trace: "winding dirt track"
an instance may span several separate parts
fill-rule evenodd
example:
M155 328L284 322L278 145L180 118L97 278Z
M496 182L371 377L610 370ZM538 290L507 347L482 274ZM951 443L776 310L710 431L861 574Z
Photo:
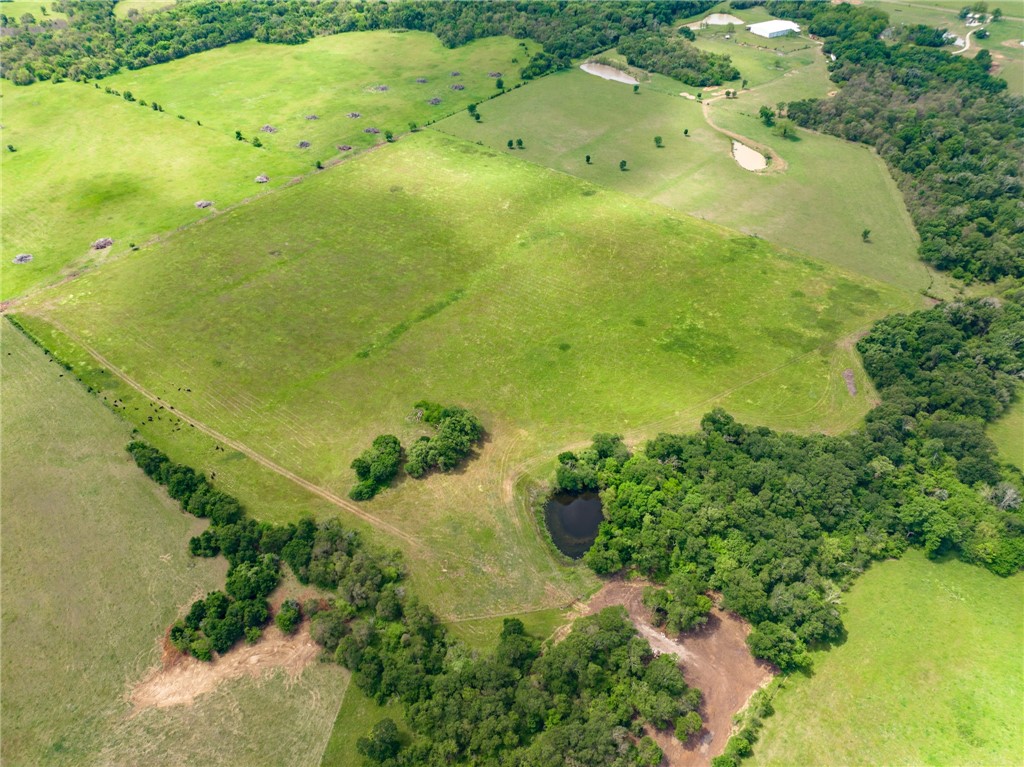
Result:
M177 417L216 440L242 453L252 460L296 484L311 493L348 512L368 523L404 541L414 548L420 548L422 544L414 537L385 521L369 513L354 503L335 494L329 490L305 479L244 444L217 431L211 427L175 408L173 412ZM122 371L101 354L54 319L48 317L47 321L70 338L106 369L139 394L162 407L169 407L166 402Z
M708 125L716 131L730 138L746 145L769 157L771 161L767 168L757 171L750 171L757 173L773 173L785 171L788 167L788 163L772 148L742 135L718 126L711 117L711 104L725 96L717 96L702 102L703 115Z

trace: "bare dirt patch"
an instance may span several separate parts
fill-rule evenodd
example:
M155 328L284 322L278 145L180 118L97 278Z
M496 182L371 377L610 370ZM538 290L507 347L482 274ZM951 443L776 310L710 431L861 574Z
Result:
M843 371L842 376L851 397L856 396L857 390L854 371L848 368Z
M129 692L128 700L134 705L133 714L148 708L163 708L181 705L192 705L200 696L213 691L224 681L248 676L255 677L280 669L286 673L290 681L298 680L306 666L317 658L321 648L310 638L307 623L294 635L286 635L272 625L265 630L263 638L256 645L242 645L211 662L206 663L180 653L166 640L161 665L153 670Z
M732 717L746 706L752 695L772 678L774 670L771 666L752 657L744 641L751 627L733 613L714 607L705 628L676 637L669 636L650 624L650 613L642 603L642 594L647 582L616 579L609 582L578 610L583 615L593 614L608 606L623 605L642 636L649 641L655 653L674 653L679 657L687 683L700 689L703 694L701 713L706 728L688 745L676 740L671 733L650 730L649 734L660 744L669 767L708 767L712 758L723 753L732 728Z
M587 62L580 65L580 69L589 74L597 76L607 80L610 80L627 84L637 84L638 80L622 70L607 65L594 62Z

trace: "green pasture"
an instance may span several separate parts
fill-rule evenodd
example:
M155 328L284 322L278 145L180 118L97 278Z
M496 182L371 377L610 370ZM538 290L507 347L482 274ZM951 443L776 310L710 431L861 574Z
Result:
M713 405L722 404L744 420L790 429L845 429L857 423L873 397L848 340L882 314L914 306L914 298L737 234L468 143L423 132L126 256L32 300L25 308L44 344L67 342L46 327L56 322L174 407L318 485L344 496L354 480L348 463L380 432L393 432L407 444L424 430L408 418L413 403L424 397L460 404L479 414L490 434L478 457L460 471L419 481L405 479L362 508L411 537L399 540L386 530L377 539L402 547L412 560L412 585L447 619L483 618L566 606L591 586L584 570L561 568L543 543L531 508L511 508L513 482L523 471L600 430L622 431L638 439L663 429L688 427ZM222 459L217 475L263 519L290 518L295 513L246 488ZM112 375L98 364L75 369L95 388L106 392ZM141 404L126 415L136 422L175 417ZM209 453L171 449L181 459L207 469ZM860 392L851 398L840 376L846 367L855 370ZM163 433L166 441L192 440L192 429L175 426ZM252 471L251 461L238 461L239 472Z
M1019 396L1002 418L988 425L987 433L997 445L1001 458L1024 471L1024 397Z
M409 732L404 724L403 706L397 702L391 702L384 706L378 706L373 699L369 698L354 684L349 684L345 696L334 720L330 737L323 751L320 763L323 767L348 767L361 764L363 760L356 747L358 739L367 735L375 724L385 718L392 718L403 732Z
M829 136L804 134L798 143L775 138L754 116L762 104L826 94L830 86L820 55L814 63L732 100L718 99L711 108L713 119L726 128L776 148L789 165L785 172L755 174L740 168L731 156L731 139L713 130L705 120L698 102L643 87L634 95L631 87L574 70L550 76L479 107L483 120L477 124L464 111L437 124L437 129L473 141L477 141L522 160L547 166L765 239L791 249L912 292L927 287L931 278L917 257L917 237L901 196L882 161L870 149ZM523 138L524 149L507 150L506 141ZM872 229L872 244L861 242L862 229ZM619 160L627 159L628 171L619 171ZM663 148L655 147L654 136L663 137Z
M741 74L740 78L724 85L738 88L745 79L750 89L781 77L792 71L813 65L822 56L819 45L803 37L786 37L767 40L745 31L729 33L724 31L725 27L715 26L698 31L695 45L702 50L717 54L728 55ZM697 89L691 87L692 92L696 93Z
M132 429L6 322L0 324L3 380L2 555L2 714L4 729L0 758L9 765L192 764L317 764L346 684L341 670L334 666L312 667L295 680L279 672L263 678L228 681L193 705L133 712L124 695L160 658L159 639L181 609L197 595L224 585L225 561L196 559L188 555L187 540L205 525L182 514L160 487L141 474L124 452Z
M205 198L221 209L282 182L306 169L303 164L288 156L272 154L234 140L209 127L178 119L173 112L158 113L81 83L41 83L20 87L2 82L3 111L2 154L3 195L0 204L4 225L0 280L0 297L11 298L35 286L96 263L105 256L89 248L100 237L113 237L112 255L123 253L157 235L209 215L211 211L196 209L194 203ZM30 253L35 259L28 264L13 264L12 259L19 253ZM272 182L261 186L253 181L261 173L269 174ZM8 143L18 151L5 151Z
M1003 580L979 568L954 561L934 563L915 549L899 560L874 565L845 596L848 640L826 652L815 652L813 676L791 676L774 700L776 714L767 720L750 764L786 766L865 765L977 765L987 767L1019 765L1024 737L1024 676L1020 651L1024 643L1024 575Z
M337 149L341 144L363 149L383 142L383 131L408 132L410 121L422 125L497 94L496 81L489 73L501 73L506 89L519 83L518 72L539 45L502 36L482 39L456 49L446 49L435 36L424 32L377 31L317 37L302 45L272 45L249 41L107 78L104 84L163 105L168 112L183 113L229 136L240 130L247 139L257 137L267 149L297 158L311 166L318 159L324 161L344 154ZM259 131L267 125L277 129L276 134ZM365 134L367 128L379 128L380 134ZM311 143L307 149L297 147L302 140ZM435 97L442 101L437 106L427 103ZM357 113L363 116L349 119L348 113ZM460 83L465 90L451 90ZM386 92L373 90L386 85Z

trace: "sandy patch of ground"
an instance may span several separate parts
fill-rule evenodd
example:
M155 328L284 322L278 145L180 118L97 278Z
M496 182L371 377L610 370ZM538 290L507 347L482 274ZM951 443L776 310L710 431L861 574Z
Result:
M166 639L161 665L153 670L129 692L128 698L134 707L134 712L149 708L163 708L181 705L192 705L197 698L216 689L220 682L245 676L257 677L278 669L284 670L291 681L297 679L308 664L316 659L321 649L309 636L308 624L304 624L295 635L285 635L273 624L265 630L262 639L255 645L239 645L213 661L206 663L180 653Z
M732 728L732 717L747 704L752 695L772 678L774 671L771 666L751 657L745 641L751 627L734 614L714 607L703 629L672 638L650 624L650 612L642 605L642 594L647 582L615 579L609 582L578 610L580 614L589 615L611 605L623 605L642 636L648 640L656 653L674 653L680 658L686 682L702 690L703 700L700 712L706 726L690 745L683 744L669 733L650 730L649 734L660 744L670 767L708 767L712 758L723 752Z
M587 62L580 65L580 69L589 74L598 76L604 79L629 84L638 84L639 81L623 71L607 65L591 62Z
M732 156L741 167L749 171L757 171L764 170L768 165L767 159L763 154L752 148L734 139L732 142Z

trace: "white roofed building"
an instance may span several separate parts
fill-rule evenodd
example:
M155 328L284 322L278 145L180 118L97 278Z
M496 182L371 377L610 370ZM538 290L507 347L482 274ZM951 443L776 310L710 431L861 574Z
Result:
M773 38L783 36L787 34L800 32L800 26L794 22L778 19L748 25L746 29L754 34L760 36L767 38Z

